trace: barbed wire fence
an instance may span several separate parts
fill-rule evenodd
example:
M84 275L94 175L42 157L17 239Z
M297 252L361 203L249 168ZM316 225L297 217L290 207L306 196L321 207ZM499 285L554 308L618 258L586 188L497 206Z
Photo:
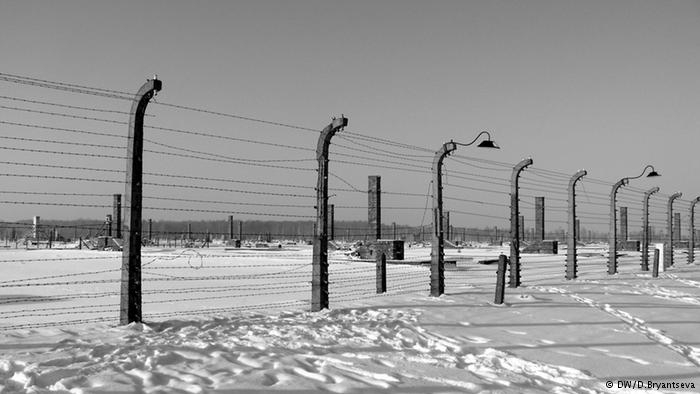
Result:
M112 251L91 251L83 241L107 236L105 214L111 214L113 195L123 193L125 134L113 131L124 122L132 98L130 94L1 73L0 80L12 86L14 94L0 96L3 162L5 170L0 176L6 186L0 193L5 216L16 212L31 212L34 220L4 220L2 226L7 250L2 254L3 279L0 283L3 295L0 301L4 329L30 328L88 322L116 322L119 309L120 253ZM72 251L81 247L85 249L78 256ZM83 105L65 104L76 99Z
M148 247L141 252L144 320L217 314L243 310L308 309L311 294L312 252L308 246L315 238L317 157L314 147L321 130L162 101L160 96L153 99L145 116L143 156L143 244ZM37 222L21 219L0 222L6 249L0 261L8 274L0 283L0 314L7 323L0 326L4 330L99 322L118 323L123 281L121 242L115 231L131 232L127 223L117 224L114 197L125 192L127 128L134 93L0 73L0 81L15 86L16 95L0 95L3 162L6 169L0 176L9 186L0 191L0 203L9 213L16 209L48 220ZM329 290L331 306L342 306L377 297L375 259L356 255L358 243L367 245L377 240L376 232L367 224L367 176L382 177L380 238L405 240L407 254L401 263L386 266L387 295L414 293L426 295L430 288L428 244L434 229L432 181L435 147L422 147L378 137L348 128L334 137L330 151L329 202L332 206ZM444 188L447 275L445 279L448 292L469 285L494 283L494 266L476 263L491 261L511 242L510 192L513 164L472 157L458 152L445 161ZM572 174L535 167L523 171L520 184L521 245L525 249L545 239L567 245L567 184ZM604 272L611 182L585 176L577 188L577 217L580 223L578 256L581 276ZM523 281L564 279L563 259L534 252L523 254ZM641 239L643 190L629 185L621 189L616 200L626 210L626 240ZM665 242L668 194L657 193L650 199L651 242ZM639 267L640 252L632 250L620 257L620 267ZM536 235L537 198L544 198L546 214L541 224L543 237ZM687 224L690 200L675 200L674 209ZM473 225L474 218L489 220L490 226ZM466 247L480 248L478 254L463 253ZM680 244L687 241L690 231L681 231ZM679 259L686 254L681 247L675 251Z

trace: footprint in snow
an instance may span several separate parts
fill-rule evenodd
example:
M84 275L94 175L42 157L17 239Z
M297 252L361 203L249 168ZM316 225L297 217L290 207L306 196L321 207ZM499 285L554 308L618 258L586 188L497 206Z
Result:
M391 361L379 358L374 360L376 363L390 368L395 368L396 365L392 362Z
M299 367L294 367L292 368L293 372L294 372L300 376L317 381L321 382L322 383L327 383L329 379L324 375L319 373L307 371Z
M610 349L589 347L588 349L606 354L607 356L617 358L627 359L636 363L643 365L649 365L650 363L642 359L630 356L616 354L611 352Z
M608 353L607 355L611 357L624 359L629 360L638 364L643 365L650 365L650 363L645 360L631 356L615 354L613 353Z
M272 386L278 383L279 381L277 374L271 373L264 373L262 379L260 383L264 386Z
M536 348L537 346L538 345L527 343L521 343L517 345L529 348Z
M262 367L263 365L261 362L249 356L245 353L242 353L237 359L237 361L247 366L258 369Z
M567 351L562 350L558 350L554 352L564 355L576 357L585 357L585 355L583 354Z
M468 336L463 338L472 343L479 344L484 344L490 342L491 340L486 338L475 336Z

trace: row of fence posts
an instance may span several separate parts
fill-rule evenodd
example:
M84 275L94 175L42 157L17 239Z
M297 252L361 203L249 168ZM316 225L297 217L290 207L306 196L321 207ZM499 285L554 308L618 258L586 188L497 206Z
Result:
M520 261L519 251L522 221L518 219L519 208L518 189L518 176L523 169L532 164L532 159L526 159L516 165L513 170L511 196L511 252L509 261L510 275L509 287L518 287L520 283ZM565 275L566 280L576 279L578 270L577 263L576 242L579 238L580 222L576 214L576 196L575 187L578 181L588 173L584 170L580 170L570 178L568 189L567 252ZM608 274L617 274L617 239L616 194L619 188L627 184L630 178L624 178L613 185L610 200L610 232L608 262ZM673 249L674 237L680 233L680 221L678 212L674 217L673 210L673 201L680 197L682 193L675 193L669 197L667 207L667 232L664 253L664 264L669 266L673 265ZM648 271L649 241L650 227L648 223L649 218L648 209L650 196L659 191L657 186L644 193L643 206L643 223L641 248L642 256L641 271ZM689 263L694 263L694 240L695 236L694 221L694 208L700 197L691 200L690 211L689 240Z
M456 149L456 144L451 141L446 143L436 152L433 164L433 218L434 228L431 255L431 296L439 296L444 293L444 243L442 197L442 165L444 158ZM519 213L519 187L518 182L521 172L534 163L530 157L518 163L513 169L511 180L511 213L510 217L511 231L511 239L510 256L507 260L510 273L509 287L518 288L521 284L520 243L522 222ZM571 177L568 188L568 215L567 254L565 272L565 279L570 280L576 279L578 273L576 245L580 223L576 217L575 187L577 182L588 173L584 170L580 170ZM646 166L638 177L625 177L613 185L610 196L610 219L608 269L608 274L616 274L618 266L617 255L617 236L616 195L620 187L628 184L631 179L639 178L651 167L651 172L646 176L659 176L652 166ZM664 266L673 266L673 201L682 195L676 192L668 199L667 238L667 245L664 249ZM648 242L649 238L648 209L649 196L660 189L656 187L645 193L644 204L644 221L642 235L644 241L642 249L642 271L648 271ZM690 240L689 249L694 247L695 231L693 221L694 206L700 199L700 196L691 202ZM499 272L497 283L503 284L505 279L501 280L501 275L505 274L503 268ZM543 212L537 212L544 217L544 203L535 205ZM689 255L689 263L694 263L694 250ZM489 137L487 147L494 147ZM499 267L506 262L499 258ZM502 300L502 295L497 294L496 298ZM497 285L497 289L502 292L502 286Z
M125 210L124 223L129 226L123 247L120 310L120 323L125 324L142 321L141 298L141 254L143 119L148 102L162 87L162 82L155 78L144 83L135 96L130 113L126 176ZM312 285L311 310L316 311L329 308L328 275L329 208L328 199L328 183L329 145L333 136L347 126L348 119L342 116L335 119L320 132L316 151L318 172L312 265ZM445 218L442 207L442 163L445 157L456 149L457 144L451 141L444 144L436 154L433 165L433 226L430 275L430 295L439 296L444 293L444 231L443 222ZM519 190L518 181L520 173L534 162L529 157L514 166L511 182L511 206L510 225L511 241L510 258L499 258L499 268L508 266L510 272L509 287L518 287L521 283L520 251L521 223L519 212ZM566 279L575 279L577 275L576 244L577 232L575 208L575 183L587 173L583 170L576 173L569 183L569 213L567 241L568 247L565 274ZM617 273L615 198L617 191L629 178L625 178L615 184L611 193L609 274ZM386 256L382 253L377 258L377 291L386 291ZM668 227L670 248L665 249L671 258L663 260L673 264L672 241L672 228ZM649 198L645 198L645 224L643 230L643 240L648 240L647 207ZM642 269L647 271L646 260L648 242L643 242ZM505 278L500 279L505 272L505 267L499 272L499 282L504 286ZM376 209L376 222L380 223L380 210ZM669 217L671 222L672 198L669 202ZM695 233L691 227L691 245Z

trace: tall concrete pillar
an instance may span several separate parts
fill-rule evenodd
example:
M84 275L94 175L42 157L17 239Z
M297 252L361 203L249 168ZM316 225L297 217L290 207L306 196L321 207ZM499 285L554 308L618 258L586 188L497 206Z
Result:
M576 214L576 192L575 188L576 184L583 176L587 175L587 170L580 170L571 177L568 186L568 190L567 225L569 233L566 238L567 246L567 252L565 276L567 280L575 279L578 275L577 244L579 237L579 221Z
M575 221L575 225L576 241L581 241L580 223L580 219L576 219Z
M329 204L329 210L328 219L329 221L328 226L330 231L329 232L329 237L330 241L335 239L334 229L335 231L334 222L334 204Z
M445 239L449 241L451 241L452 236L451 231L450 216L450 212L445 210L444 215L444 227L446 230L445 235L446 235Z
M33 235L34 239L38 241L40 237L40 216L34 216L33 219Z
M142 237L143 163L143 122L148 102L162 87L162 82L154 78L143 84L134 98L130 113L127 149L125 193L125 204L127 208L124 213L124 220L128 227L124 239L122 253L120 299L120 324L124 325L135 322L141 323L142 319L142 296L141 253ZM120 223L119 231L121 232L121 215L119 215Z
M694 252L695 246L696 232L694 224L694 217L695 205L700 201L700 197L696 197L695 199L691 201L689 213L688 244L688 263L693 264L695 260L695 256Z
M525 234L524 217L523 215L519 215L519 237L521 241L525 239Z
M122 212L121 205L121 194L113 194L113 213L112 218L115 238L122 238L122 219L121 210Z
M673 204L674 200L681 197L683 193L677 192L669 197L667 205L667 225L666 244L664 247L664 268L672 266L674 262L673 260L674 244L673 240L675 239L674 232L674 228L673 221L674 217L673 212Z
M674 212L674 227L673 234L674 242L677 242L681 240L681 213L679 212Z
M619 241L620 241L624 242L628 240L628 211L627 207L620 207L620 237Z
M545 214L544 197L535 197L535 241L543 241L545 238Z
M382 239L381 230L381 176L368 176L368 219L370 236L372 236L376 239Z
M519 191L519 177L522 171L527 167L533 164L532 158L528 158L521 161L513 167L511 175L510 210L510 234L511 238L510 247L509 270L509 287L516 288L520 286L521 282L521 276L520 249L521 241L520 236L521 232L520 228L525 228L520 226Z

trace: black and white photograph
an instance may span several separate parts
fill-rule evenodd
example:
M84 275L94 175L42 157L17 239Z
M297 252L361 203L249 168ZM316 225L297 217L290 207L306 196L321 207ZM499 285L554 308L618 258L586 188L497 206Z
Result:
M0 0L0 393L124 394L129 393L347 393L427 394L478 393L700 393L700 218L694 223L700 195L700 0Z

